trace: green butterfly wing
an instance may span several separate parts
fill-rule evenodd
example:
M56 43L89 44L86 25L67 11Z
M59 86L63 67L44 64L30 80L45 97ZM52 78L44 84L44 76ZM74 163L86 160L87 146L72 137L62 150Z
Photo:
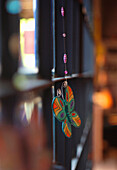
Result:
M70 113L69 116L69 120L71 124L75 127L79 127L81 124L81 120L78 114L74 111Z
M69 138L70 138L72 134L71 129L71 125L67 116L67 114L65 108L65 104L63 100L59 97L55 97L52 102L52 109L55 116L58 120L62 122L62 130L65 136Z
M67 109L67 115L70 123L75 127L79 127L81 124L81 120L79 116L74 110L75 102L73 92L70 86L67 86L65 90L65 98Z
M75 102L73 92L70 86L67 86L65 90L65 100L68 107L68 111L71 112L73 111L75 104Z
M54 97L52 103L52 109L55 116L59 121L64 121L66 116L65 106L64 102L61 98L57 96L58 97Z

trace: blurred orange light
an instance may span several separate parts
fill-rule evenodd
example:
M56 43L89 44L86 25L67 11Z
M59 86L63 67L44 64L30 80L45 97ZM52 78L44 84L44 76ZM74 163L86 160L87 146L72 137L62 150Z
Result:
M111 114L108 118L108 123L112 125L117 125L117 114Z
M106 72L102 70L102 71L99 72L98 77L98 84L102 86L106 85L108 81L107 73Z
M110 91L106 88L105 88L99 92L95 92L93 95L93 101L94 103L99 105L104 109L108 109L112 107L113 103L112 95L111 95Z
M97 57L96 61L98 65L98 66L102 67L105 63L105 55L103 54L99 54Z

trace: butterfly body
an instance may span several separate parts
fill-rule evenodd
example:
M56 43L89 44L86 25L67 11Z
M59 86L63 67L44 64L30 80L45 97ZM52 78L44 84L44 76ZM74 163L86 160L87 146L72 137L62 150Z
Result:
M80 117L78 115L74 110L75 102L73 92L70 86L67 85L66 89L65 87L65 99L62 98L58 96L54 97L52 104L52 109L55 116L61 123L62 121L62 130L66 137L70 138L72 135L71 125L73 125L75 127L79 127L81 123Z

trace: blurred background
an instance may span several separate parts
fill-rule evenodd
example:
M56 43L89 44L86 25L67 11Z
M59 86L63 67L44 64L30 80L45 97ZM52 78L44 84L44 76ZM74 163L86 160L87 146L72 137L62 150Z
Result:
M94 0L94 21L95 29L96 51L96 67L97 73L95 85L96 89L96 93L94 93L93 99L94 103L98 103L100 105L101 111L98 107L100 114L100 118L96 117L96 109L94 112L94 122L96 118L101 120L97 120L97 129L99 137L93 139L94 141L94 146L95 148L93 152L94 152L94 169L117 169L116 161L117 159L117 147L116 143L117 139L116 140L117 126L117 83L116 79L117 65L117 61L116 56L117 48L116 44L117 40L116 35L117 37L117 33L116 18L117 14L116 10L117 6L117 2L108 0L98 1ZM95 130L94 133L96 133Z
M0 170L78 170L117 170L117 24L116 20L117 16L117 0L24 0L1 0L0 3ZM75 109L81 119L82 125L77 129L72 126L72 139L67 139L62 132L61 123L56 120L52 112L52 99L57 95L56 91L66 79L73 90L75 101ZM68 58L67 64L68 74L66 78L64 77L64 65L63 61L64 47L64 43L66 43L66 51ZM64 19L65 32L63 32L63 19L61 16L61 7L65 8L65 21Z

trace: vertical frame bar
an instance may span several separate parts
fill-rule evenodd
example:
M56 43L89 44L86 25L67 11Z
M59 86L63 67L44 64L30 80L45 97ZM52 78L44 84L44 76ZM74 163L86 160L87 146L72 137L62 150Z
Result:
M79 35L80 33L79 38L80 36L79 42L80 40L79 44L80 46L79 55L79 73L82 73L83 59L83 22L82 9L82 4L80 4L80 30Z
M47 79L51 79L51 71L53 66L52 65L52 54L53 56L52 47L52 11L52 0L41 0L39 4L40 4L38 8L39 12L39 37L38 41L39 49L39 56L40 60L39 65L39 75L43 78Z
M1 56L2 62L2 66L1 77L4 79L11 79L16 71L17 71L18 66L19 52L19 19L19 15L17 14L12 14L7 11L6 6L7 0L2 0L0 1L1 5L1 35L2 33L1 48L2 52ZM14 50L15 48L15 52Z

